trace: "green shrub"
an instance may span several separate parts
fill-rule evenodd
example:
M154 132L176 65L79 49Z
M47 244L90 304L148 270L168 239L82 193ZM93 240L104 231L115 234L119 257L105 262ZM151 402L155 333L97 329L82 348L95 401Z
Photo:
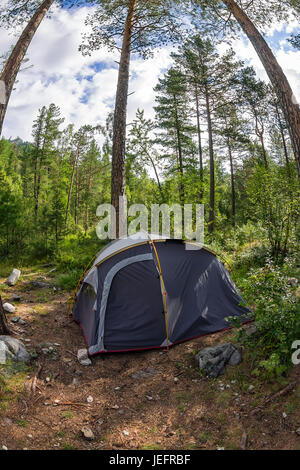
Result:
M259 338L254 337L252 347L259 347L265 357L259 362L257 369L253 372L258 375L263 371L269 376L274 375L279 375L292 366L291 358L292 356L292 345L294 341L300 339L300 303L288 281L288 277L284 273L286 266L278 266L270 259L268 259L265 266L257 269L251 269L248 277L241 282L244 297L248 304L254 306L255 318L257 323Z

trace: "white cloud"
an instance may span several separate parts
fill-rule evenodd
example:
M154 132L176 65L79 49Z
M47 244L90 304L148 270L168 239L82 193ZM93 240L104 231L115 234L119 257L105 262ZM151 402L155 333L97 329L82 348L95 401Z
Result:
M30 140L32 124L37 115L39 108L52 102L59 106L65 119L65 124L74 123L76 127L85 124L103 124L113 104L116 90L118 53L112 53L103 48L93 53L91 57L83 57L78 48L81 41L81 34L85 28L84 22L88 9L82 8L76 11L55 10L51 18L45 18L38 30L28 51L28 57L32 67L21 72L18 77L18 82L11 97L4 125L3 134L7 137L20 137L25 140ZM170 48L164 48L152 58L146 61L133 56L131 68L130 94L128 104L128 120L132 121L138 107L145 109L146 117L153 117L153 107L155 95L153 89L157 82L158 77L171 63ZM284 40L280 38L276 55L293 87L296 96L300 99L299 73L300 69L300 53L286 47ZM262 65L252 46L242 39L238 39L233 46L240 56L254 66L259 76L265 79L266 75ZM15 39L5 31L0 31L0 55L6 52ZM283 31L282 24L276 24L272 31ZM104 67L99 72L95 67L96 62ZM297 25L288 25L291 33Z

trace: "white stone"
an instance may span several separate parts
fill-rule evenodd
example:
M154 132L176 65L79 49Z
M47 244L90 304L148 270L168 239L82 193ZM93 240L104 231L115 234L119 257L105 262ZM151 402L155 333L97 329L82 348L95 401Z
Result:
M6 311L8 313L15 313L16 309L12 304L8 303L4 303L3 306L4 311Z

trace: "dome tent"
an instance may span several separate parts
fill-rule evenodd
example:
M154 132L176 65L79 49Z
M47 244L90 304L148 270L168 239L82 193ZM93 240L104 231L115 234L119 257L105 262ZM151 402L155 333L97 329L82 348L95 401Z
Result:
M165 347L207 334L222 330L229 326L225 318L231 316L246 318L250 310L242 305L243 301L223 264L214 253L204 247L196 247L187 242L141 232L131 236L118 239L106 246L98 255L92 267L85 276L76 297L73 309L73 318L82 328L90 355L107 352L116 352Z

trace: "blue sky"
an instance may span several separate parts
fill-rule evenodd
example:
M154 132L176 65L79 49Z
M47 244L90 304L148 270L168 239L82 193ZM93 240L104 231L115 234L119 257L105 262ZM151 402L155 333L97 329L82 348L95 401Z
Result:
M46 18L39 28L28 51L29 63L33 66L21 72L11 98L3 130L4 136L14 138L18 136L25 140L30 140L32 123L38 114L38 109L53 102L60 107L65 120L65 125L73 122L77 128L84 124L104 124L106 118L113 106L117 80L117 65L115 61L119 61L119 54L102 49L93 53L91 57L83 57L78 50L84 26L84 22L88 9L84 7L79 9L54 10L51 18ZM164 48L147 61L134 56L131 65L130 93L135 92L129 97L128 110L128 121L133 120L138 107L145 109L146 117L154 117L153 108L155 95L153 89L157 82L158 78L171 63L170 54L172 48ZM267 39L290 82L296 98L300 101L300 51L296 51L286 40L291 34L300 31L298 22L294 21L288 24L276 23L267 32ZM238 38L232 43L239 57L253 65L260 79L267 79L265 72L252 46L243 38ZM0 54L4 54L15 40L13 34L7 35L7 31L0 31ZM220 52L224 52L227 46L223 43L220 47Z

